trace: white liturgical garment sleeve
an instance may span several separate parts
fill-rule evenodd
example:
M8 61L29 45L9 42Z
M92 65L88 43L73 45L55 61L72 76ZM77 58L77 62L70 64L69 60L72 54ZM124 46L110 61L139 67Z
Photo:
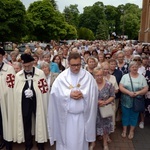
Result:
M84 129L85 137L86 141L90 142L95 141L96 133L96 117L97 113L98 93L98 88L95 80L91 74L85 70L81 68L77 78L77 85L72 85L73 83L71 82L72 80L70 73L70 68L68 68L59 75L54 82L51 91L49 99L48 112L48 128L50 141L51 145L53 145L55 140L56 141L64 145L66 144L66 139L65 134L67 129L66 128L66 124L67 114L71 112L76 113L78 113L83 112L84 118L84 122L85 126ZM80 103L76 104L75 100L71 101L70 97L70 93L73 88L77 87L82 93L83 95L83 100L80 101L81 105ZM80 105L82 106L76 110L72 107L79 104Z

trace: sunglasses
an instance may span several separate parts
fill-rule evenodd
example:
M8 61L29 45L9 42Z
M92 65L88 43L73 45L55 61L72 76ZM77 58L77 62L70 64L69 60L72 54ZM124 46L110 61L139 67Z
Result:
M110 59L112 57L105 57L106 59Z
M132 61L142 61L139 59L135 59Z

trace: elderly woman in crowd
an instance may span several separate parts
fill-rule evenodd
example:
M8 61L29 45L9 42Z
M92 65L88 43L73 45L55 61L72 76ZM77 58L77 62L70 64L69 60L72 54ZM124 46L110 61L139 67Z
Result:
M13 62L13 64L12 65L15 71L15 73L18 73L21 69L22 71L22 63L18 62Z
M116 82L116 77L115 76L110 74L109 72L110 68L110 66L108 62L104 62L103 64L102 62L103 73L105 80L106 80L111 83L115 90L115 94L118 93L119 88L118 85L117 80ZM116 103L113 103L113 108L114 112L112 116L113 120L113 128L112 133L115 129L115 124L116 126L115 119L116 114L115 116L116 110ZM108 142L111 142L111 140L108 135Z
M125 62L129 64L131 62L132 56L132 47L126 46L124 49L125 58Z
M108 104L112 102L114 100L115 96L115 92L114 88L111 83L106 80L105 80L104 76L104 72L102 68L98 67L96 67L93 72L95 80L96 80L98 87L99 91L98 104L99 107L103 107L103 106ZM98 136L102 136L103 138L103 142L104 150L109 150L108 145L108 135L112 132L113 128L113 124L112 117L102 118L98 108L97 117L97 125L96 129L97 133Z
M49 63L45 62L42 62L40 66L41 70L43 70L44 74L45 74L49 89L49 93L50 92L52 85L54 81L58 75L58 73L54 73L50 71Z
M123 76L120 82L119 86L122 93L121 101L122 109L122 120L123 130L121 135L124 139L126 137L127 133L127 126L131 126L130 127L128 138L133 140L135 127L137 124L138 120L139 112L137 112L133 111L133 99L134 97L144 95L148 90L148 88L146 80L144 76L139 74L138 71L138 64L134 61L132 61L129 66L129 69L130 73L126 74ZM133 84L134 90L133 92L131 84L129 75L130 74Z
M93 71L94 69L97 65L98 64L97 59L92 56L90 56L87 60L87 66L86 64L85 69L93 75Z
M118 69L116 69L117 63L116 59L112 59L112 58L108 61L109 65L109 71L110 75L114 75L116 79L118 86L120 82L123 75L121 71ZM115 103L115 110L116 116L115 114L116 118L117 116L116 121L118 120L118 122L121 118L120 117L120 110L121 110L119 106L121 105L119 105L120 103L121 93L119 89L117 94L116 92Z
M115 93L118 93L119 88L117 83L116 78L115 76L110 74L109 72L110 68L110 66L108 62L104 62L103 64L102 62L102 67L104 71L104 77L107 81L111 82L115 89Z
M104 55L105 54L100 52L98 55L98 66L101 67L101 65L105 60Z
M105 61L108 61L111 57L111 53L107 53L103 56L105 56Z
M136 44L135 50L133 52L134 55L141 55L143 51L143 49L141 48L143 48L141 43L140 42L137 46Z
M12 63L17 61L17 57L18 53L16 51L12 51L10 54L11 59L10 62Z
M43 61L43 55L44 51L40 48L36 48L38 49L33 53L39 57L38 61L38 65L40 65Z
M125 56L123 51L119 51L116 53L117 61L117 67L121 72L122 70L123 75L124 74L128 73L128 63L125 62Z
M138 66L138 72L139 74L143 74L143 72L145 69L142 65L142 59L140 55L135 55L132 57L132 61L136 62Z
M60 72L59 68L57 64L58 63L51 62L50 59L51 61L51 56L50 52L44 52L43 55L43 61L47 62L48 64L49 62L49 66L51 70L51 72L58 73Z

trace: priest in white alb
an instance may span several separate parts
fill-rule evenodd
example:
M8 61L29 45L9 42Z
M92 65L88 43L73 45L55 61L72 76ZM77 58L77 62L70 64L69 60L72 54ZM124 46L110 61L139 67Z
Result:
M96 135L96 116L97 112L98 94L98 89L95 80L90 73L85 70L81 68L81 57L79 53L70 53L68 58L69 68L62 72L56 79L53 84L50 95L49 99L48 114L48 127L50 142L52 146L56 140L56 150L88 150L89 142L95 141Z

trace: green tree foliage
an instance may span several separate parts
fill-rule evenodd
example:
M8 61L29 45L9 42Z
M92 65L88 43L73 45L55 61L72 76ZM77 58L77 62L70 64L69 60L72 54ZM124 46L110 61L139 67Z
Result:
M65 8L63 12L63 14L65 18L66 22L67 22L71 25L75 26L77 29L79 22L79 14L78 5L74 4L76 5L70 5L69 7L65 7Z
M55 10L50 1L46 0L42 0L44 1L37 1L31 4L30 5L27 12L27 15L30 21L33 25L33 28L31 28L30 33L30 37L35 37L37 41L38 40L43 41L48 41L52 39L57 40L66 38L68 35L68 33L70 37L70 34L76 34L71 36L73 36L73 37L77 36L75 31L74 27L70 26L72 32L69 31L68 28L69 25L65 22L65 20L63 16L59 11Z
M118 14L117 11L116 7L110 5L106 5L105 7L105 11L106 19L108 23L108 31L110 35L112 32L116 32L115 28L116 30L116 23Z
M89 29L82 27L78 30L78 39L92 40L96 39L95 38L93 32Z
M128 35L129 39L137 39L138 35L138 32L140 28L140 24L141 10L138 6L134 4L129 4L129 3L125 5L123 11L123 12L120 18L121 24L120 22L120 27L123 31L124 29L124 34L127 35Z
M100 21L106 20L106 17L104 12L105 8L103 3L101 2L96 2L93 6L89 6L84 8L84 10L83 14L80 15L79 23L79 27L85 27L93 31L94 34L96 34L97 28L99 24Z
M138 32L140 28L140 24L141 10L137 5L128 3L129 4L124 5L120 5L117 7L118 11L118 16L119 18L117 23L118 25L118 34L123 35L128 35L128 38L131 39L137 39L138 35Z
M104 20L100 22L97 28L96 37L96 39L103 40L107 40L108 38L108 24L106 20Z
M92 30L96 38L98 38L102 37L102 35L99 35L103 33L103 37L105 38L107 36L104 36L106 33L111 34L112 32L116 32L117 35L129 35L127 36L131 39L135 39L138 35L138 32L140 28L140 24L141 10L137 5L128 3L129 4L124 5L120 5L117 7L112 6L108 5L104 6L102 2L96 2L93 6L89 6L84 8L84 12L80 15L79 20L79 28L84 27L89 29ZM103 24L107 24L106 26Z
M50 2L55 10L58 10L58 6L55 0L44 0L42 1L47 1L49 3Z
M116 29L115 27L117 35L122 35L123 33L123 28L121 28L120 23L121 25L121 21L120 18L123 13L124 7L124 5L120 5L116 8L117 10L116 23Z
M96 30L98 23L97 25L97 20L96 15L92 12L91 11L91 6L87 6L89 7L85 7L84 10L83 14L80 15L79 20L79 27L83 27L88 28L94 32L95 33L96 32L95 28Z
M26 15L25 8L21 1L19 0L0 0L0 41L4 42L7 41L20 41L22 37L26 33L27 29L26 24L25 26L26 19L27 19L25 15Z
M138 19L136 14L128 13L130 14L127 14L121 17L121 22L123 22L123 18L125 21L124 20L124 26L125 27L122 27L123 26L123 24L121 24L122 29L123 28L124 28L124 31L125 29L124 34L127 35L128 35L129 39L137 39L138 35L138 32L140 28L140 20Z
M61 40L62 39L68 40L71 39L76 39L77 37L77 31L75 27L71 25L70 25L66 22L64 22L64 24L62 26L63 31L67 34L65 34L61 35L60 33Z
M120 5L116 7L108 5L105 6L102 2L97 2L91 6L85 7L83 13L79 15L78 5L71 5L65 8L62 14L58 11L58 7L55 0L41 0L33 2L29 7L27 11L26 11L24 6L20 0L0 0L0 37L1 41L15 41L13 42L19 41L24 37L23 39L33 40L48 41L52 39L54 40L65 39L73 39L77 38L77 29L78 31L78 37L81 39L94 39L95 36L98 39L107 39L109 34L115 31L117 35L127 35L131 39L136 39L138 36L138 32L140 28L140 24L141 10L137 5L129 3L125 5Z
M55 10L58 10L58 6L55 0L50 0L51 3Z

